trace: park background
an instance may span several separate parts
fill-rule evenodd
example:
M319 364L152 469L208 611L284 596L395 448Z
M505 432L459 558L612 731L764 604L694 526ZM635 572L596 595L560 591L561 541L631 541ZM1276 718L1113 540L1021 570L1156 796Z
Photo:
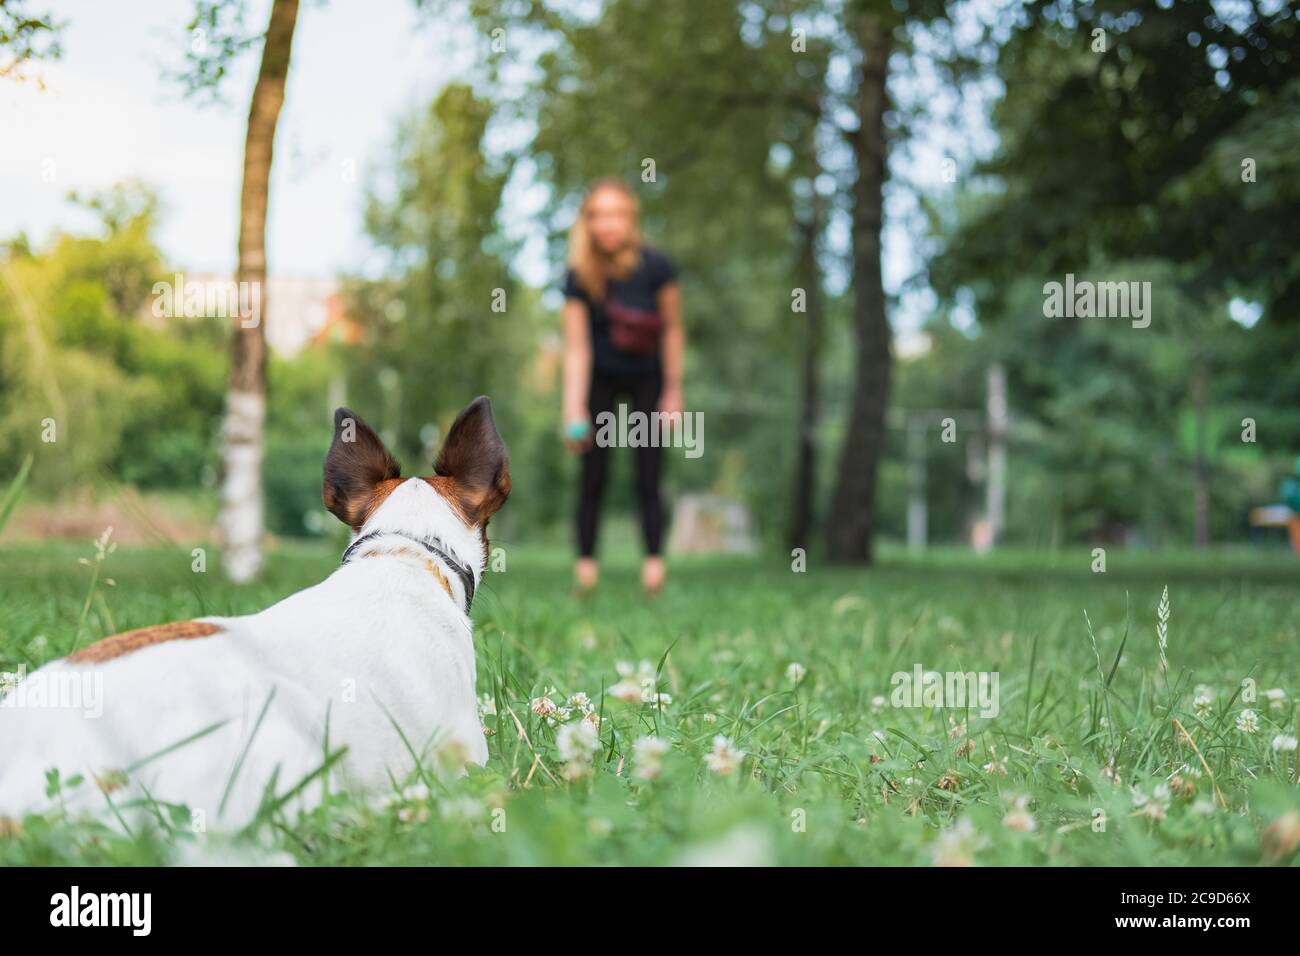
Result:
M1294 359L1300 289L1295 227L1300 211L1300 21L1280 2L644 2L302 3L268 184L264 488L268 566L242 589L225 584L217 525L233 322L227 316L158 316L157 283L235 279L245 125L272 3L177 3L63 4L36 30L3 5L3 204L0 261L0 480L3 484L4 663L33 665L108 632L181 616L252 611L329 573L347 535L319 501L333 408L345 402L375 425L409 473L428 471L441 434L471 396L488 393L511 452L514 493L492 527L507 562L476 615L493 692L521 709L554 684L598 692L618 655L646 663L679 694L678 748L708 752L719 712L770 796L811 774L838 828L852 828L892 799L874 775L917 770L905 747L877 754L889 664L1002 668L1010 718L955 755L942 717L905 731L947 762L903 782L908 810L955 839L957 811L1013 800L990 782L1013 750L1012 777L1046 816L1085 811L1059 762L1062 739L1078 746L1089 779L1164 780L1192 754L1164 729L1173 715L1205 738L1215 803L1267 808L1208 835L1185 813L1176 840L1132 823L1121 847L997 842L1000 862L1258 860L1257 837L1294 802L1294 752L1238 732L1243 678L1295 695L1296 562L1283 528L1251 528L1251 509L1278 504L1300 448L1300 365ZM609 590L584 607L566 596L574 467L559 441L559 293L565 235L587 182L613 174L636 188L646 235L681 268L688 342L685 403L706 419L704 456L667 455L668 492L705 510L683 549L722 552L683 559L662 605L647 608L633 591L630 461L617 464L604 540L616 560ZM681 795L682 831L651 829L640 851L604 848L583 814L509 857L666 861L688 835L728 842L727 820L763 816L747 790L710 808L706 789ZM767 844L761 860L920 862L943 850L929 832L886 827L863 838L832 829L816 849ZM1152 283L1152 320L1046 318L1043 285L1066 278ZM1183 658L1172 672L1154 632L1163 587L1172 592ZM526 790L536 775L517 751L493 771ZM501 859L439 832L433 844L468 861ZM534 756L552 758L554 728L528 723ZM950 773L968 760L982 782L960 799ZM1214 719L1191 707L1205 680L1217 687ZM52 838L21 859L66 859L67 847ZM1273 732L1296 733L1293 708L1268 715ZM594 789L619 827L621 796ZM809 674L806 700L773 705ZM109 859L155 859L136 845ZM1040 786L1045 765L1066 782Z
M711 492L744 503L761 546L827 550L822 524L841 525L872 489L843 476L879 456L874 525L884 539L906 540L909 494L923 476L929 542L965 542L988 513L990 375L1005 377L1007 465L1002 543L1046 548L1093 542L1153 547L1246 541L1249 508L1273 503L1300 447L1294 243L1297 84L1288 60L1296 22L1280 12L1267 22L1268 49L1214 38L1202 4L1154 5L1139 25L1102 3L1085 19L1031 3L933 5L901 20L885 115L883 292L896 330L884 433L852 419L854 395L880 403L879 317L854 315L855 288L872 285L872 262L854 258L855 176L854 38L819 4L611 5L599 16L518 7L392 4L387 32L371 25L356 42L378 44L393 30L415 31L402 62L370 48L365 66L415 79L348 90L332 54L361 8L341 3L305 5L271 180L266 329L271 342L265 451L267 530L280 537L334 534L319 500L319 463L335 405L347 401L380 429L409 467L427 467L439 435L469 396L490 393L511 448L517 490L497 532L509 539L568 542L572 467L557 441L562 240L585 182L610 173L637 185L648 235L681 263L690 335L688 405L707 419L706 455L669 464L671 492ZM72 4L46 86L4 84L16 147L6 160L6 279L0 301L4 366L0 459L9 478L37 451L27 502L9 535L97 535L114 511L119 535L144 534L141 515L194 536L215 514L230 320L153 316L155 282L221 282L233 277L241 134L255 53L236 60L221 83L195 88L189 3L131 11ZM1152 282L1154 321L1144 330L1117 319L1044 319L1041 287L1069 272L1081 279ZM112 145L104 162L72 135L88 113ZM256 38L266 11L215 28ZM43 446L41 422L61 409L62 441ZM212 158L186 162L216 148L230 159L214 191ZM392 114L360 123L373 96L392 104ZM1091 31L1109 24L1109 54L1093 53ZM353 124L330 132L331 108Z

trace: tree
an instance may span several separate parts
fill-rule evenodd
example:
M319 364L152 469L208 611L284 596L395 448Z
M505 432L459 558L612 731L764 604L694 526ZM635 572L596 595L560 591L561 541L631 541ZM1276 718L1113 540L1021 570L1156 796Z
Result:
M848 424L840 456L835 488L827 525L828 556L833 560L871 562L874 526L877 471L885 443L885 414L889 391L891 366L891 337L883 285L881 236L888 149L885 116L888 106L888 64L893 45L894 16L862 4L846 14L848 33L857 50L856 128L848 132L856 174L852 190L852 235L853 331L857 352Z
M1138 332L1152 348L1180 356L1175 402L1191 429L1189 446L1168 460L1187 469L1193 482L1192 538L1202 546L1210 541L1216 407L1259 390L1228 375L1228 357L1242 350L1227 321L1226 302L1233 293L1259 299L1272 322L1292 322L1300 302L1300 264L1279 251L1289 248L1300 203L1294 112L1300 96L1293 65L1300 54L1300 25L1282 5L1250 2L1223 8L1200 1L1154 7L1130 2L1025 3L1016 33L1000 52L999 69L1008 93L994 114L1003 147L975 172L998 179L999 191L956 230L931 274L943 290L965 285L977 292L985 318L1007 319L1006 294L1025 273L1046 276L1140 263L1158 295L1160 329Z
M829 115L853 117L851 122L835 126L851 153L851 171L846 177L845 199L849 210L851 244L852 327L855 355L848 421L840 453L833 496L827 520L827 551L831 561L871 563L876 522L876 492L878 471L886 443L885 415L888 405L892 371L891 334L882 274L884 200L891 155L906 138L910 128L909 112L902 109L892 85L911 63L926 61L942 71L955 93L978 63L979 53L988 41L988 25L969 17L970 38L961 38L953 27L955 17L966 12L967 5L913 0L905 2L849 1L842 10L841 57L849 64L852 80L847 88L828 90L833 105ZM916 41L922 35L934 41L925 52L919 50ZM928 105L914 104L910 114L922 115Z
M359 283L353 288L351 309L365 325L366 340L354 357L353 391L382 411L371 419L398 456L429 455L433 442L426 426L448 426L469 393L493 393L499 419L508 423L514 412L513 392L519 389L524 358L535 346L531 303L508 269L514 245L501 235L497 219L510 166L489 161L482 146L492 107L462 83L445 86L426 111L403 124L393 149L393 194L368 196L365 225L376 246L389 255L392 267L387 278Z
M255 579L262 569L263 505L262 463L266 404L266 344L265 323L267 319L265 230L275 135L284 98L298 11L298 0L273 0L268 26L262 38L261 63L250 102L244 153L236 278L238 285L259 290L257 312L241 315L233 337L223 436L224 471L219 519L224 541L223 564L229 576L238 583ZM252 39L239 36L238 15L243 9L233 0L199 0L190 29L201 42L190 54L192 71L188 78L191 91L214 88L223 79L229 58L251 45Z
M26 0L4 0L0 5L0 79L24 79L24 68L33 61L57 59L61 56L60 35L62 25L54 20L51 14L31 11Z
M245 145L236 282L261 289L261 315L242 317L234 335L224 434L224 478L222 486L220 523L224 533L223 564L234 581L248 581L259 575L262 565L263 505L261 472L266 401L266 264L265 233L274 140L285 91L299 0L274 0L264 43L261 64L251 100Z

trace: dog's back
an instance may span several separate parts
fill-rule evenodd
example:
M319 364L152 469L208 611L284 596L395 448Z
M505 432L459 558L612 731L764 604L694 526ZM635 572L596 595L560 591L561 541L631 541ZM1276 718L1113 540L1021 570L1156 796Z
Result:
M328 753L344 753L330 777L331 786L383 787L390 773L399 781L414 768L413 748L424 759L432 747L449 742L478 764L487 758L481 730L475 719L473 646L465 619L443 591L429 589L426 570L397 558L379 558L344 566L323 582L251 617L203 619L211 633L150 643L105 659L94 651L51 663L28 676L0 711L0 731L6 758L0 765L0 814L15 816L49 807L46 774L56 768L63 783L83 779L62 797L75 809L149 799L186 805L214 820L248 821L262 803L291 792L325 765ZM322 773L294 800L297 806L314 804L326 782ZM55 698L72 685L82 689L73 707Z

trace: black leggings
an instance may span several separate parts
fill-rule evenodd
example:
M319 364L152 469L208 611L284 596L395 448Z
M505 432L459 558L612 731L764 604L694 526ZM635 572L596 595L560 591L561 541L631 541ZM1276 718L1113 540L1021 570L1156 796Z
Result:
M613 375L596 370L592 374L588 403L593 429L593 443L582 455L577 520L579 552L582 557L592 557L595 551L601 501L605 490L610 448L598 445L594 439L601 429L596 417L605 411L617 415L616 398L623 393L631 397L632 410L651 414L656 411L662 390L662 376L659 370L636 375ZM645 549L648 555L658 555L661 549L664 520L664 508L660 492L661 448L647 445L634 448L635 475Z

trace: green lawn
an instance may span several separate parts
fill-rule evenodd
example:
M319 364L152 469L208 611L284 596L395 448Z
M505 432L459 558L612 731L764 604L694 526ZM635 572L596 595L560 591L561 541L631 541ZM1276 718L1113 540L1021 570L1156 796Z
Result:
M432 771L385 807L341 799L300 820L270 814L256 831L218 849L193 837L183 814L161 815L155 831L131 833L90 821L32 818L0 840L0 863L149 863L224 857L309 864L766 862L810 864L1252 864L1278 856L1292 862L1300 823L1295 754L1275 737L1295 737L1300 674L1300 563L1286 553L1217 552L1209 556L1110 551L1107 573L1092 574L1087 552L977 556L935 551L921 559L888 551L871 571L811 567L794 574L787 561L685 560L674 563L669 591L654 603L640 597L631 559L613 563L595 599L583 604L569 596L566 555L510 547L507 572L490 577L476 603L480 690L495 697L488 767L444 784ZM118 550L96 568L93 546L9 546L0 556L0 671L55 658L106 633L170 620L253 611L328 574L338 557L333 549L281 547L263 584L237 590L216 572L192 573L190 550ZM999 714L989 719L954 709L891 707L891 674L923 670L998 672ZM592 765L564 758L580 733L568 730L562 755L555 727L531 710L532 700L548 695L559 706L581 691L603 717ZM615 699L619 661L658 671L655 691L672 697L659 705ZM745 755L729 774L716 772L706 759L721 734ZM1164 676L1157 639L1157 605L1167 584L1170 606ZM651 734L669 746L656 758L634 743ZM1257 715L1253 734L1237 728L1246 708ZM1210 702L1194 705L1198 684L1209 688Z

